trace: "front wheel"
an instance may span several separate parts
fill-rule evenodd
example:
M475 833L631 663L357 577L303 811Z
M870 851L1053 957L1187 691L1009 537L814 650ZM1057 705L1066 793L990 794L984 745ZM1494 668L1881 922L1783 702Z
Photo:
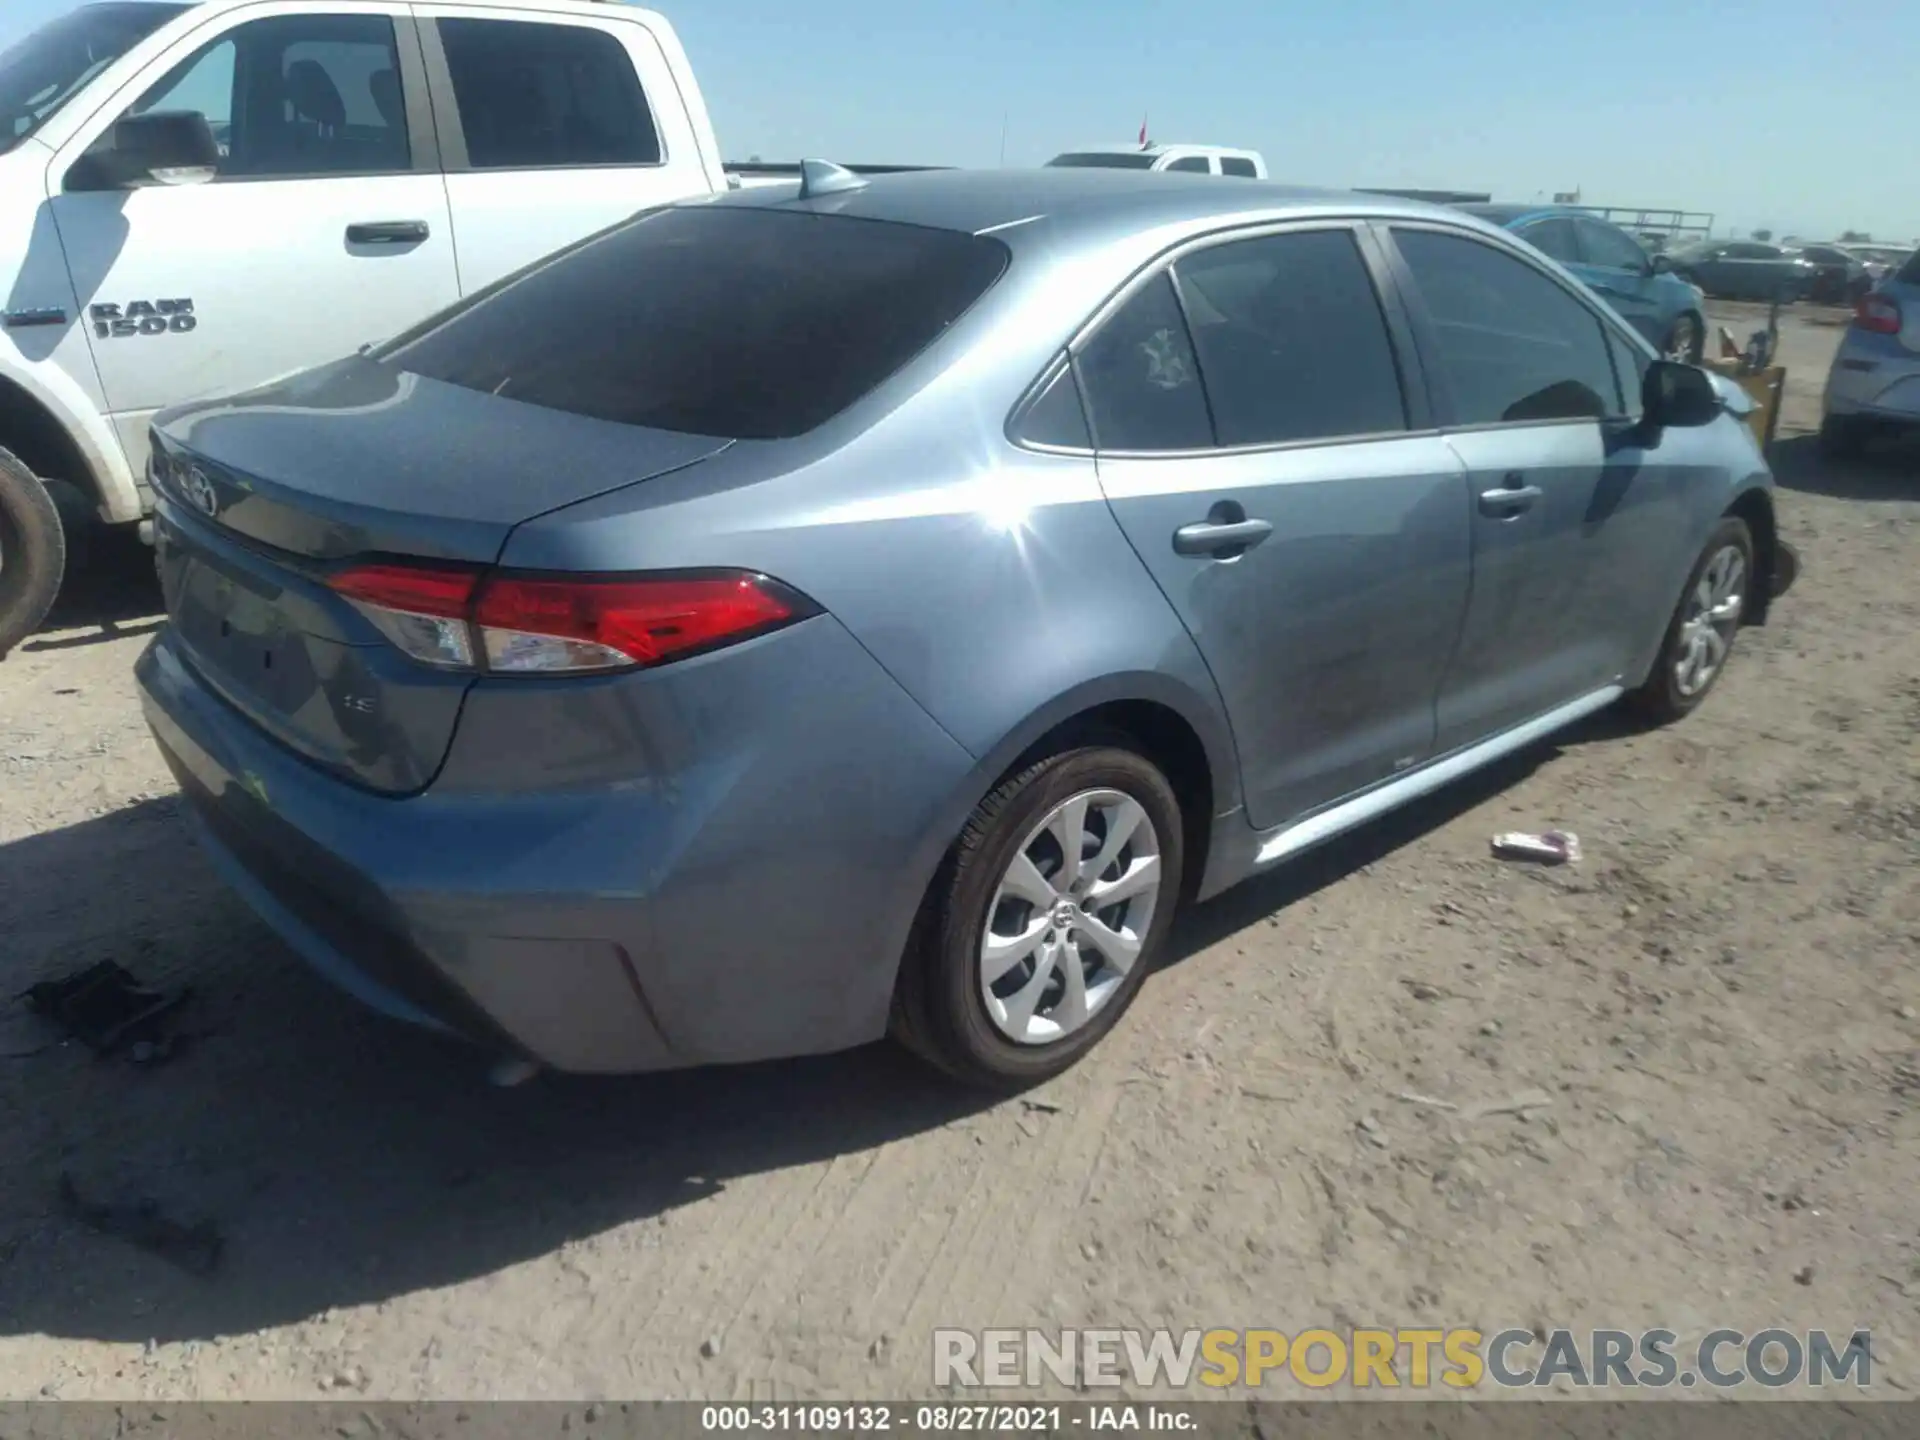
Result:
M41 480L11 453L0 448L0 659L38 627L56 597L65 567L66 545L59 511Z
M893 1032L902 1043L954 1077L985 1088L1023 1088L1064 1072L1106 1035L1138 993L1174 913L1182 880L1183 834L1180 806L1162 772L1142 756L1116 746L1092 745L1046 757L1002 783L975 809L926 900L897 988Z
M1676 318L1661 346L1663 356L1669 360L1698 366L1703 357L1705 336L1704 323L1699 316L1689 313Z
M1628 697L1633 707L1655 724L1679 719L1697 708L1717 681L1732 650L1745 610L1747 593L1755 575L1753 541L1744 521L1731 516L1721 519L1696 562L1670 622L1658 657L1646 681Z

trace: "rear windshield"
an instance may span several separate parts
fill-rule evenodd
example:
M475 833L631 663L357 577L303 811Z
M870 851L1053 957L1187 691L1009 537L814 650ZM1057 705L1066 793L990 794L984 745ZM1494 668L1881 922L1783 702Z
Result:
M1150 169L1157 156L1135 152L1089 152L1062 154L1047 162L1048 167Z
M1920 284L1920 250L1917 250L1906 258L1905 262L1897 273L1896 279L1902 283L1915 284Z
M662 430L739 439L787 439L822 424L877 387L938 337L1001 276L1010 256L1001 242L964 233L847 217L724 205L661 209L602 233L508 278L375 352L376 358L407 372L552 409Z

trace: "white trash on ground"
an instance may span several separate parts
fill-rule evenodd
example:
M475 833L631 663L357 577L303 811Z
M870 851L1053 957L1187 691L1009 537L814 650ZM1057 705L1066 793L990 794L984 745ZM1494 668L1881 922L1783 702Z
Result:
M1581 858L1580 840L1571 832L1553 830L1537 833L1505 832L1494 837L1492 841L1493 853L1504 858L1529 859L1551 864L1574 863Z

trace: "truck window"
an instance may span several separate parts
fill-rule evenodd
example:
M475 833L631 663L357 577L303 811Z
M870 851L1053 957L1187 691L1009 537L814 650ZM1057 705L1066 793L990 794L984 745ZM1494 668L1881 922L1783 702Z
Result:
M1185 172L1210 173L1209 161L1206 156L1185 156L1174 161L1166 167L1169 171Z
M242 24L182 61L129 108L129 114L175 110L197 111L206 118L221 149L220 179L258 180L325 175L363 175L409 171L412 163L392 21L383 15L283 15ZM96 152L112 144L111 127L92 147Z
M531 169L605 165L656 165L662 158L658 129L627 50L612 34L592 27L500 20L441 19L436 22L448 63L471 169Z
M1152 153L1134 152L1071 152L1056 156L1047 163L1047 167L1082 168L1116 168L1150 170L1156 158Z
M133 46L187 8L177 4L113 3L87 5L56 18L0 51L0 153L4 153L35 132L81 88Z
M782 439L814 429L866 395L933 342L1001 277L1011 256L994 238L905 224L741 206L690 205L649 211L521 271L374 351L375 359L402 371L540 407L636 426L735 439Z
M1239 157L1228 156L1220 158L1221 168L1223 175L1245 178L1257 178L1257 169L1250 159Z

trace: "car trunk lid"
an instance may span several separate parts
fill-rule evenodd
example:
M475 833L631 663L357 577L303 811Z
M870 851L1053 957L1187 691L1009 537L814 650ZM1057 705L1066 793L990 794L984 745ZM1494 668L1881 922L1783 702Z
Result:
M443 762L472 673L420 665L402 653L327 581L355 559L395 557L482 568L492 564L516 525L537 515L692 464L725 448L726 440L656 431L565 415L403 374L357 359L233 400L165 415L155 428L151 478L156 498L156 548L173 641L207 684L258 727L315 764L374 791L404 795L426 786Z

